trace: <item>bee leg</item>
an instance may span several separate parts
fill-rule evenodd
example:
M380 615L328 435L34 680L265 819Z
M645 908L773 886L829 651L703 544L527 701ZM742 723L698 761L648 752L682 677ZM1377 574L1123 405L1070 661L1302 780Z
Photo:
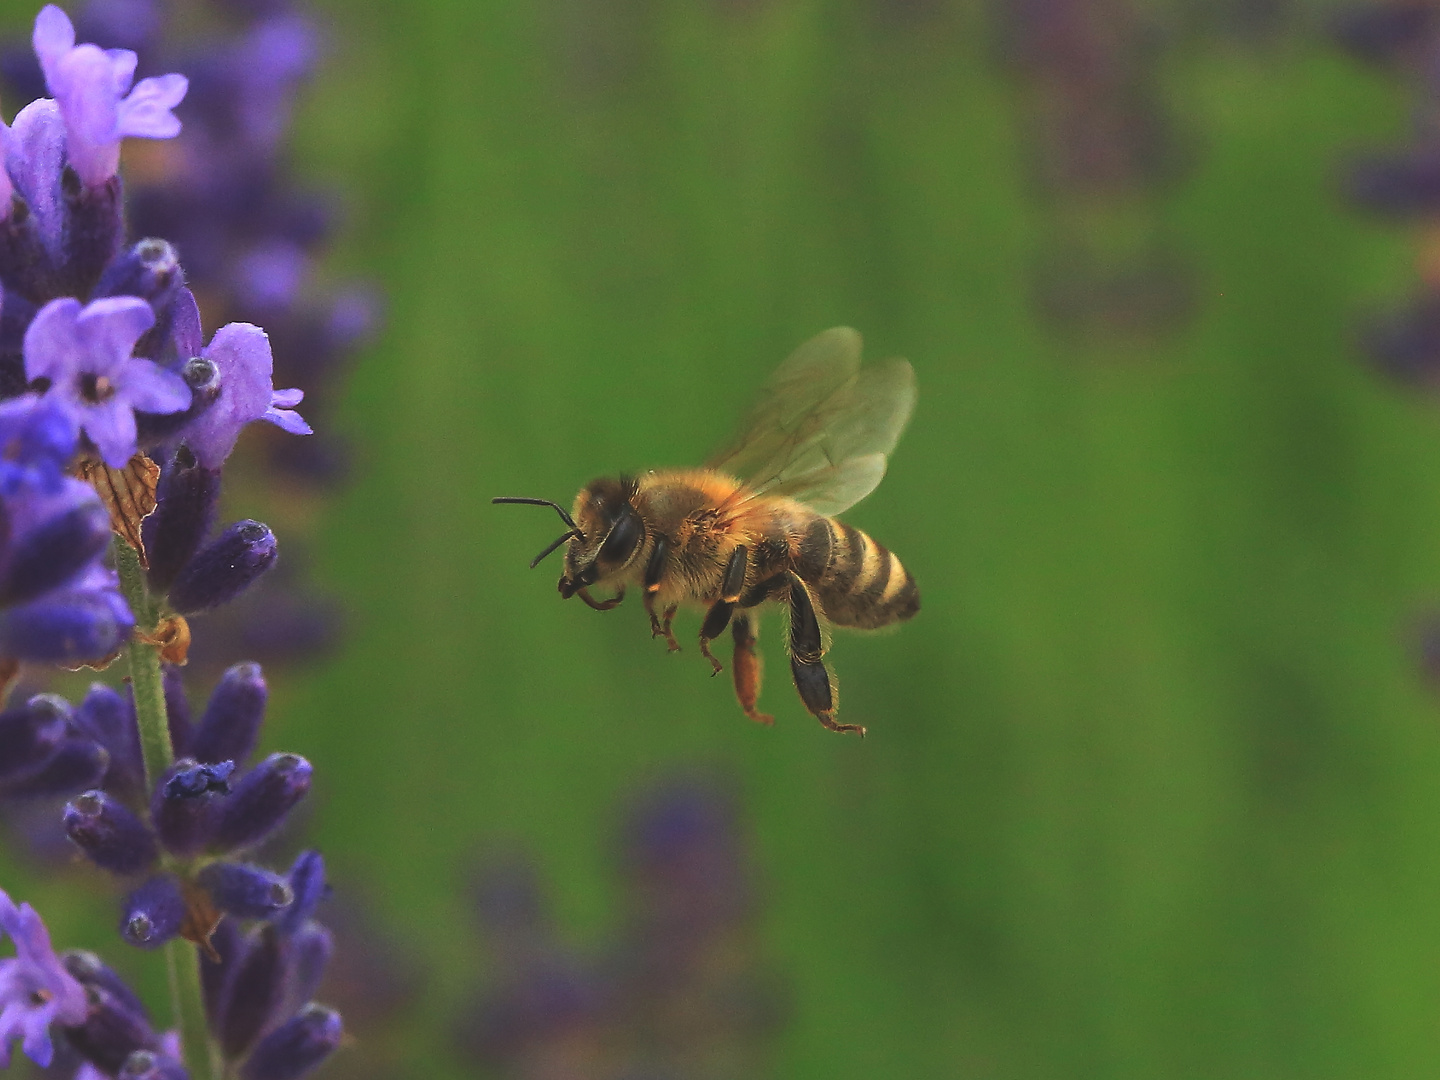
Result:
M604 600L597 601L591 596L586 588L578 588L575 593L591 608L598 611L608 611L619 605L624 600L625 590L622 584L615 596Z
M678 609L678 605L673 605L665 609L662 615L657 615L654 605L655 592L646 591L644 602L644 606L649 618L653 638L662 636L666 638L669 652L680 652L681 646L672 633L671 626L674 615Z
M731 627L734 644L732 664L732 674L737 698L746 715L753 721L769 726L774 724L773 716L758 712L755 707L761 685L762 673L762 660L755 648L757 637L754 617L743 611L734 616Z
M657 534L646 567L643 579L645 609L650 619L652 638L662 636L666 638L668 651L673 652L680 651L681 647L671 631L671 623L677 606L667 608L662 617L657 617L654 606L670 551L670 541L662 534Z
M700 632L700 649L702 654L712 665L712 675L718 675L724 667L709 650L709 642L720 636L726 628L743 589L748 560L748 551L746 545L740 545L731 553L721 584L720 597L709 609Z
M723 633L730 621L735 604L722 600L718 600L709 608L700 632L700 651L712 666L712 676L717 675L723 670L723 666L709 649L709 642Z
M806 584L792 572L789 576L790 632L789 647L793 680L804 705L827 729L837 732L854 732L864 736L866 731L862 726L838 723L835 719L835 689L831 675L823 661L824 645L821 625Z

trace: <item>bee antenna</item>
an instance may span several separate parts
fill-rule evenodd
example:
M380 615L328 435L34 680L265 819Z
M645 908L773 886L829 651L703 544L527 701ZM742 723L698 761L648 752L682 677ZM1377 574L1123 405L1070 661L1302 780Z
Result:
M568 512L558 504L552 501L534 498L518 497L496 497L492 499L492 504L519 504L545 506L553 508L575 535L583 541L584 536ZM556 546L563 541L566 537L557 542ZM544 554L548 554L552 547Z
M583 536L577 528L564 533L533 559L530 564L530 568L534 569L542 561L572 537L584 540Z

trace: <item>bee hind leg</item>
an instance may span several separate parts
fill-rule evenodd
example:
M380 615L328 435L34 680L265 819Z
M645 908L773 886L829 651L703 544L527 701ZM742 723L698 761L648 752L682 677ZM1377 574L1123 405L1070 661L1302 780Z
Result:
M832 677L823 660L824 644L821 626L807 587L800 578L792 573L789 593L790 615L790 634L789 645L793 681L804 705L828 730L843 733L853 732L863 737L867 732L863 726L839 723L835 718L835 689Z
M712 676L717 675L723 670L723 666L709 650L709 642L719 637L727 627L744 586L748 560L748 552L745 545L738 545L729 558L721 585L719 599L714 602L708 611L700 632L700 651L712 666Z
M709 643L722 634L731 620L734 604L723 600L718 600L709 608L700 632L700 651L712 666L712 676L717 675L723 670L723 666L709 649Z
M774 716L757 711L756 704L761 686L763 669L762 660L755 647L757 638L755 618L744 611L734 616L731 627L734 644L732 664L732 675L737 698L741 707L750 720L773 727Z

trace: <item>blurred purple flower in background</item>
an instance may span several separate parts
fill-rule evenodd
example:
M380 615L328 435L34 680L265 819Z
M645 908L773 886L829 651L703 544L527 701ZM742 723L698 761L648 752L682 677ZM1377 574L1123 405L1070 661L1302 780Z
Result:
M490 983L456 1025L457 1045L473 1060L507 1078L538 1078L559 1075L596 1080L646 1076L693 1078L763 1075L771 1040L783 1024L789 1007L783 987L762 961L755 928L756 903L735 803L726 786L709 778L682 778L646 788L633 801L622 824L617 862L622 888L620 922L610 942L592 954L563 945L552 922L535 869L523 858L496 859L483 869L475 890L477 910L492 962Z
M1042 208L1047 249L1036 254L1035 295L1040 314L1054 330L1070 338L1150 338L1173 332L1187 321L1194 307L1194 275L1165 232L1158 202L1188 170L1189 155L1160 86L1162 31L1155 12L1120 0L993 0L992 9L1000 60L1013 76L1026 143L1028 173Z

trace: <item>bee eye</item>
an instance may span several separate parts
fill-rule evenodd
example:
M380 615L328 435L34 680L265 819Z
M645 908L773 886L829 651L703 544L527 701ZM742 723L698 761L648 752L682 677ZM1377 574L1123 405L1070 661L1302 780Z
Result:
M644 532L643 524L632 508L627 505L623 509L600 548L596 561L608 567L620 567L629 561L642 541Z

